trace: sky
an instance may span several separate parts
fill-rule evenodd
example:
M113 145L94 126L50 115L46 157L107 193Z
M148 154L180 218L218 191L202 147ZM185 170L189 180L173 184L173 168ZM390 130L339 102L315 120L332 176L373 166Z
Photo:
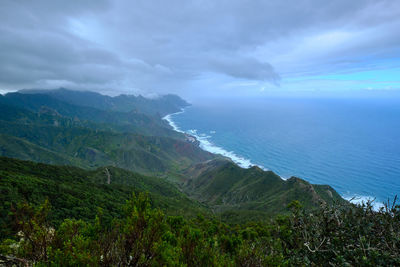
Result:
M107 95L116 95L121 93L151 95L174 93L190 98L213 95L261 96L271 94L287 94L331 92L335 93L346 92L395 91L400 89L400 1L370 0L335 0L331 1L309 0L288 1L284 0L272 0L268 1L216 0L181 1L129 0L111 1L99 0L66 1L56 0L0 0L0 93L19 89L64 87L72 89L96 91Z

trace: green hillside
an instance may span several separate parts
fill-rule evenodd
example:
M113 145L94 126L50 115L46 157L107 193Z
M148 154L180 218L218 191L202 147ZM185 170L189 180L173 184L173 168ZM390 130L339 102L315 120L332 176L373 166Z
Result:
M0 157L0 201L1 205L0 209L1 227L3 237L10 229L10 222L7 215L12 207L16 207L18 203L28 202L26 203L42 204L47 198L52 205L54 211L51 217L51 221L56 224L67 218L91 220L96 216L99 207L103 209L105 218L109 221L115 217L119 217L122 213L121 207L133 192L148 192L155 207L161 208L169 214L194 215L200 212L205 214L205 209L182 193L173 185L164 179L149 176L145 176L114 167L104 167L91 171L69 166L56 166Z
M240 219L245 219L247 214L253 214L259 218L271 216L273 214L288 212L287 205L294 200L300 201L305 208L310 210L318 207L322 204L332 204L335 202L343 202L343 200L334 189L326 185L313 185L299 178L293 177L285 181L271 171L265 171L255 166L248 169L244 169L227 160L213 160L193 166L187 170L187 178L183 184L184 191L193 198L210 206L215 212L222 213L222 216L231 220Z
M377 212L373 210L371 205L357 206L344 202L339 204L325 205L311 211L303 209L298 201L289 202L287 213L260 221L243 224L226 224L208 213L205 207L188 198L172 185L160 178L148 177L111 167L103 167L93 171L64 166L54 166L0 157L0 264L6 266L238 266L324 266L328 264L334 266L398 266L400 262L400 206L394 202ZM270 173L266 173L262 180L274 179ZM218 195L215 200L222 196L218 190L213 193ZM229 187L219 187L224 193ZM298 183L295 179L286 183ZM142 191L150 192L147 197ZM247 216L257 215L249 212Z
M21 117L27 115L33 120L35 116L40 117L43 113L52 116L54 121L60 120L66 120L92 128L99 129L103 129L122 132L129 132L147 135L168 136L183 139L182 134L176 132L171 129L166 121L162 120L160 116L156 116L142 113L135 110L124 112L109 110L103 110L91 107L75 105L65 102L45 94L31 94L10 93L0 97L0 105L5 109L18 108L18 115ZM2 118L12 118L4 114ZM29 111L35 114L27 114ZM174 109L175 112L180 109Z
M37 162L45 162L51 164L66 165L81 166L82 162L76 158L70 157L60 153L58 153L34 144L21 138L16 137L2 134L0 134L0 155L6 155L9 157L21 159L26 160L31 160Z
M161 117L169 113L178 111L189 104L176 96L169 95L153 99L131 96L107 97L96 93L72 91L62 89L50 91L28 91L0 96L0 265L109 266L291 266L312 265L367 266L396 265L400 264L399 207L394 204L376 212L370 205L358 207L344 200L329 185L314 185L295 177L283 181L276 173L255 167L243 169L226 158L204 151L186 135L174 131Z
M46 91L32 91L25 93L10 93L0 98L0 155L50 164L70 165L90 170L106 166L113 166L147 175L160 177L171 181L190 197L210 207L212 211L225 220L232 221L260 220L282 212L287 212L287 205L294 200L300 200L306 209L316 208L322 203L331 203L342 200L335 190L327 186L312 185L302 179L294 178L284 181L274 173L264 171L256 167L244 169L221 157L202 150L197 144L186 139L185 135L175 132L157 115L153 115L148 110L146 114L135 111L140 103L152 109L159 105L159 113L173 107L175 111L185 106L186 102L175 96L167 96L156 99L147 99L131 96L110 97L90 92L80 92L61 89ZM116 106L123 102L118 112ZM169 103L163 106L159 101Z
M146 98L140 95L139 96L129 95L121 95L112 97L89 91L76 91L60 88L61 89L47 90L20 90L19 93L28 94L44 94L56 99L78 106L90 107L102 110L107 110L125 112L137 111L144 114L165 116L165 115L179 111L180 109L189 105L186 101L175 95L169 94L151 98Z
M148 174L157 174L167 172L177 173L180 169L186 168L191 164L196 163L213 158L213 155L200 149L196 144L186 141L184 136L174 131L175 138L164 136L163 132L174 132L161 124L157 126L164 130L156 132L158 136L150 135L136 134L144 131L124 131L120 129L119 124L115 126L109 124L78 120L62 115L57 111L42 106L38 113L18 107L0 104L0 142L0 155L47 163L68 164L86 168L92 168L107 165L111 165ZM153 124L147 124L142 128L152 131Z
M79 160L79 166L90 168L99 166L112 165L131 170L138 171L144 173L175 172L190 165L195 162L200 162L214 157L213 155L192 144L180 140L163 137L146 136L127 133L119 133L103 131L96 131L89 129L76 127L70 128L55 126L26 125L13 123L0 122L0 128L3 134L0 136L1 152L3 156L13 156L19 158L29 159L26 149L23 149L19 146L12 147L8 140L12 137L16 137L20 140L26 140L25 144L35 151L39 151L34 155L39 162L49 163L47 155L49 151L64 158L66 162L75 162ZM70 158L76 159L71 161ZM36 149L39 147L43 149Z

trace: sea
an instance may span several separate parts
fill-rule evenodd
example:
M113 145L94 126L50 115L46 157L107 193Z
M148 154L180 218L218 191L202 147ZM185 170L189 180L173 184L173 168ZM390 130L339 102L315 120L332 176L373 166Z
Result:
M205 150L229 157L241 167L246 168L256 165L266 170L272 170L284 179L296 176L315 184L329 184L342 196L355 202L374 200L374 205L377 209L390 199L392 202L396 194L400 194L400 98L291 98L266 98L210 99L195 102L180 112L164 117L175 130L194 135L200 142L200 146Z

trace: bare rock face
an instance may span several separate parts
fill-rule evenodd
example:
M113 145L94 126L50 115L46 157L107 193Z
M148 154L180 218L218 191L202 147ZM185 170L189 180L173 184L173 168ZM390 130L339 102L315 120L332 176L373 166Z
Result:
M185 133L184 136L185 134L185 140L188 142L195 144L197 146L201 145L200 144L200 143L197 139L197 138L191 135Z

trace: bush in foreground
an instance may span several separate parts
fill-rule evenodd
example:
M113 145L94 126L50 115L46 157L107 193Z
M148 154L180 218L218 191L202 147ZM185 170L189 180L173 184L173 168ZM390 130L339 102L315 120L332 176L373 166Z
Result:
M400 265L400 206L393 204L374 212L370 202L358 207L351 204L331 206L323 206L312 213L306 213L298 201L290 203L291 215L279 216L267 222L253 223L242 225L228 225L214 219L206 219L201 216L191 220L174 216L166 216L162 211L151 207L149 197L145 194L138 194L126 203L123 218L114 219L111 224L103 222L101 209L92 223L68 218L55 230L46 218L51 211L48 201L37 207L22 203L12 212L15 234L12 239L3 240L0 248L5 262L9 260L21 264L76 266L236 266L295 265L356 265L367 266Z

